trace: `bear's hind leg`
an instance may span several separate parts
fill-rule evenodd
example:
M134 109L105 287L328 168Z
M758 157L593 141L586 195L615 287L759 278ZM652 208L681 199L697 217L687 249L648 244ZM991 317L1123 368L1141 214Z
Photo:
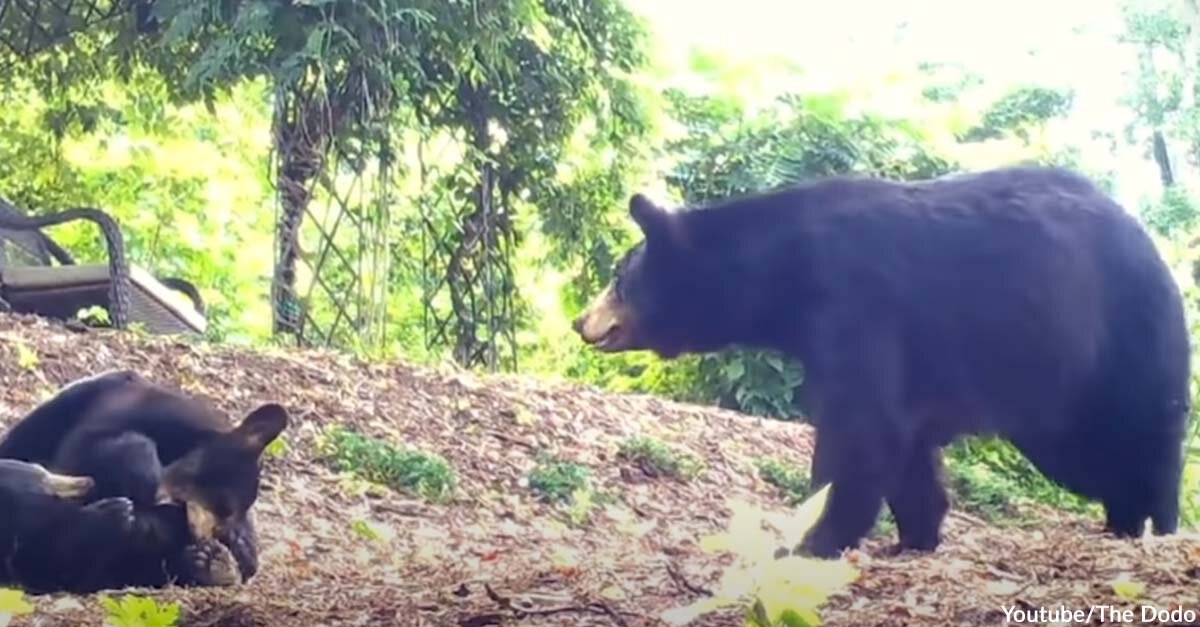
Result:
M1181 437L1171 434L1142 432L1128 434L1112 441L1112 446L1122 450L1109 452L1101 457L1110 459L1124 457L1133 461L1110 468L1110 479L1102 499L1106 512L1106 530L1119 537L1136 537L1142 534L1147 519L1152 520L1154 533L1158 535L1174 534L1177 530L1179 513L1179 501L1183 456Z
M913 447L902 474L886 501L896 521L899 535L899 548L918 551L933 551L940 543L940 528L949 506L949 501L941 479L942 458L940 448L920 444Z
M88 593L124 585L114 574L119 555L130 540L134 523L134 506L128 498L117 497L100 500L71 511L74 506L62 504L49 516L54 521L26 535L12 560L12 570L21 585L35 592L63 592Z
M40 464L12 459L0 459L0 491L6 493L38 495L62 499L79 499L85 497L94 487L94 481L89 477L59 474L51 472Z

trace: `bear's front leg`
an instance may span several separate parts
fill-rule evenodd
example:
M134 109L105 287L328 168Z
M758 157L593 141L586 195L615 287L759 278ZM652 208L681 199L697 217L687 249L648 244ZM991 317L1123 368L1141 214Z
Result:
M79 453L73 464L66 464L73 473L93 477L96 482L94 498L102 498L118 496L129 498L139 508L153 507L156 501L156 492L163 473L163 467L159 458L156 443L144 434L135 432L122 432L109 437L97 439Z
M183 548L175 558L170 567L175 574L179 585L209 587L227 587L239 585L243 582L237 561L229 548L213 537L199 540Z
M813 488L832 482L823 513L797 549L812 556L830 558L856 545L871 531L885 498L903 483L902 470L917 429L903 409L904 364L902 342L886 320L870 313L875 310L863 304L832 309L819 316L806 336L813 339L804 357L818 439L813 458Z
M883 503L886 479L892 453L887 450L886 439L869 435L862 441L854 442L854 436L835 428L819 434L816 457L822 460L821 478L832 482L823 513L798 548L800 552L820 558L835 558L844 550L856 546L874 525ZM821 487L814 481L814 487Z
M242 519L236 520L222 528L217 530L216 538L227 547L235 559L243 581L249 581L256 573L258 569L257 538L253 510L249 510Z

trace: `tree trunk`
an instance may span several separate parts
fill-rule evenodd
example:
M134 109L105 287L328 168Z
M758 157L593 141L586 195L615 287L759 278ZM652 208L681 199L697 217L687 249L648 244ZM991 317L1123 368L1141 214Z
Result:
M1161 130L1155 130L1152 135L1152 149L1153 157L1159 169L1161 181L1165 189L1173 186L1175 182L1165 139Z
M318 91L299 88L278 94L273 123L273 133L277 155L276 181L280 210L276 226L276 259L272 284L273 329L276 334L291 334L299 337L303 329L303 306L296 291L296 264L300 255L299 232L312 195L311 182L323 169L330 142L332 122L327 101Z

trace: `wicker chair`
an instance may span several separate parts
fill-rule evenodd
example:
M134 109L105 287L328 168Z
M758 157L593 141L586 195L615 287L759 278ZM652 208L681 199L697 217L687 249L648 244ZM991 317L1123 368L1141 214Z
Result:
M129 322L142 323L150 333L169 334L186 333L201 334L205 331L204 304L195 286L180 278L156 278L137 266L130 266L125 258L123 238L115 221L101 210L87 208L78 208L44 216L28 217L9 202L0 198L0 305L13 311L70 320L82 309L99 305L107 310L114 328L126 328ZM108 250L108 265L78 265L71 255L42 231L43 227L81 219L91 221L99 226L105 238Z

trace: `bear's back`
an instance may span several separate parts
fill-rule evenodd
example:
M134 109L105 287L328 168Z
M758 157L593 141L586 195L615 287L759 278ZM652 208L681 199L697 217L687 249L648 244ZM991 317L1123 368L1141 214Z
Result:
M104 438L130 432L144 435L156 444L160 461L165 465L169 464L216 435L228 431L231 426L225 416L203 402L154 384L131 387L103 398L64 436L55 453L53 466L64 471L72 471L80 453L93 443Z
M738 210L709 213L713 234L733 231L717 222L749 219L764 243L782 252L771 257L773 262L790 257L785 276L794 283L774 290L780 312L835 311L835 319L868 320L902 342L908 399L917 406L937 406L935 413L977 416L987 424L999 415L1025 415L1035 420L1069 411L1082 390L1112 383L1110 371L1133 352L1147 352L1178 363L1172 370L1186 372L1186 342L1177 289L1150 239L1133 217L1083 176L1058 168L1013 167L915 182L846 177L823 179L717 205ZM800 326L800 359L831 359L819 328L807 329L805 316L788 317Z

